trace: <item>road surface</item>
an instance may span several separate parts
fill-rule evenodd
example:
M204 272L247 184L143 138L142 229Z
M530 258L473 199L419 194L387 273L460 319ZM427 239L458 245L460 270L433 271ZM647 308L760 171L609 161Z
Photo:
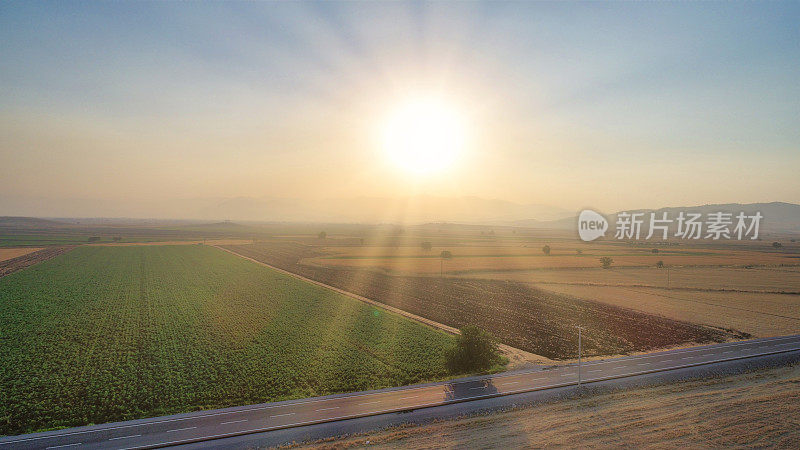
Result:
M302 426L471 401L532 391L562 388L578 383L578 365L563 365L423 385L222 409L40 433L0 438L0 449L11 448L149 448L213 440ZM731 361L800 351L800 335L795 335L705 346L582 363L580 371L583 384L621 378L643 376L657 372L675 371L690 367L722 364Z

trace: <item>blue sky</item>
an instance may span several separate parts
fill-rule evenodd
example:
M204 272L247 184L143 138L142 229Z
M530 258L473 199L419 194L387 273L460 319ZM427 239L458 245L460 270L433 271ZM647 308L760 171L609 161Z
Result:
M800 201L800 155L800 2L431 3L111 2L3 2L0 11L0 176L13 182L4 197L128 199L206 197L318 196L322 186L330 196L400 196L415 193L479 196L571 207L594 205L611 209L737 201ZM370 136L382 114L401 98L418 93L443 93L468 114L479 136L460 165L434 179L412 179L388 166Z

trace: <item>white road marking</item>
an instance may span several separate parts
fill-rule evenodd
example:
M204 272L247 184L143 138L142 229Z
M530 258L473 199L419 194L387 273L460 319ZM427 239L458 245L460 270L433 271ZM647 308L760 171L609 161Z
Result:
M380 403L380 401L374 401L370 402L361 403L358 405L367 405Z
M338 409L340 407L331 407L327 408L323 408L315 410L316 411L318 412L323 411Z
M134 435L126 436L110 438L107 440L116 440L132 438L139 437L141 436L141 434L138 434Z
M478 386L480 387L476 387L468 388L471 390L485 389L487 387L483 386Z
M403 400L417 398L420 396L411 396L407 397L403 397L399 399L401 400Z
M192 427L181 428L177 429L167 430L167 432L172 432L183 431L187 430L196 429L197 427L198 426L194 426Z
M597 369L595 370L590 370L587 372L591 373L598 372L602 372L602 369Z
M220 423L220 425L225 425L229 424L247 422L248 420L246 419L242 419L240 420L236 420L224 422Z
M275 415L271 415L268 417L273 418L282 417L294 415L295 413L291 412L293 413L287 413Z
M650 365L650 363L637 363L638 366L641 366Z
M660 362L671 362L674 360L670 359L663 359L665 360L660 360Z
M71 444L67 444L54 446L46 447L47 449L51 449L68 447L82 445L82 443L73 443Z
M561 374L561 376L574 376L577 374L575 373L564 373L566 374Z
M517 381L512 381L514 382L510 382L500 383L500 385L507 385L520 383Z
M726 351L722 352L722 354L725 354L732 353L732 351Z

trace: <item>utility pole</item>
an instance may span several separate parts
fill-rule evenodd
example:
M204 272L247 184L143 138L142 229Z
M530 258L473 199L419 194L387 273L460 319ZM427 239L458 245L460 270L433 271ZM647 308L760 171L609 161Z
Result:
M667 289L670 289L670 268L671 267L667 266Z
M583 327L577 326L579 332L578 347L578 386L580 389L581 383L581 370L582 348L582 331Z

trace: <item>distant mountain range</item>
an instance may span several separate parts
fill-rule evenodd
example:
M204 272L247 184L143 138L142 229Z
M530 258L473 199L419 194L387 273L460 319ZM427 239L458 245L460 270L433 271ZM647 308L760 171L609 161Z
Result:
M160 221L213 223L223 221L349 223L397 223L416 224L430 222L445 222L465 224L500 225L546 229L575 230L578 211L540 204L521 204L503 200L474 197L454 197L422 196L403 198L362 197L356 198L301 199L241 197L222 199L191 199L147 202L143 201L133 202L90 200L55 201L43 199L11 199L0 196L0 215L58 218L96 218L92 219L79 219L81 223L103 224L103 220L97 217L116 218L128 217L130 222L145 225L150 222L146 218L156 218ZM681 211L705 214L718 211L736 214L741 211L750 214L760 211L763 215L762 230L774 232L800 232L800 205L782 202L744 204L733 203L680 207L666 207L655 210L631 210L627 212L666 212L673 218ZM616 212L599 211L611 221L616 221ZM38 222L39 227L58 226L52 222ZM6 222L25 220L18 217L3 218ZM73 220L58 219L68 223L77 223Z
M680 212L689 213L700 213L705 218L707 214L721 212L736 215L740 212L750 215L760 212L763 217L760 228L762 231L775 233L788 232L793 233L800 232L800 205L783 202L772 202L768 203L756 203L746 204L734 203L679 207L666 207L654 210L650 209L630 210L624 211L630 213L645 213L645 218L649 220L649 213L654 212L659 219L665 211L668 218L675 219ZM552 221L524 220L513 222L511 225L545 229L554 229L575 230L577 225L577 213L570 217ZM604 214L611 224L616 222L618 212L610 214Z

